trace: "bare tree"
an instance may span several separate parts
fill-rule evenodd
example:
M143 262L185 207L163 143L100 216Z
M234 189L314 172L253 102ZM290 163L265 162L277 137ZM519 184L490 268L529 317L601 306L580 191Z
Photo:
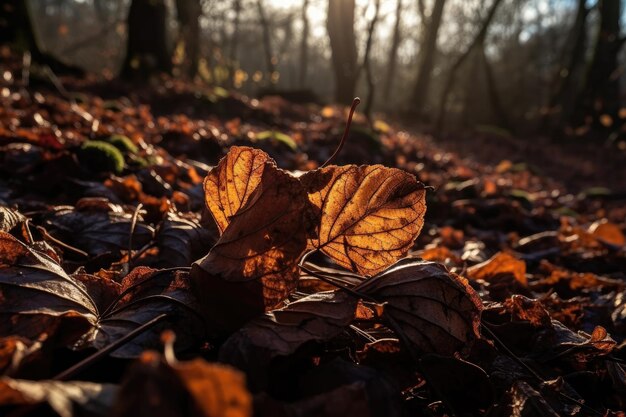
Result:
M548 110L545 114L542 123L543 128L547 128L552 121L553 126L561 126L563 122L570 118L576 91L573 80L575 75L584 62L587 39L587 17L590 11L586 4L588 0L578 0L575 21L569 33L568 38L562 53L553 83L553 91L550 97L548 105Z
M335 75L335 102L343 104L349 105L354 97L359 70L356 43L354 29L355 0L329 0L327 22L327 28L329 36L332 53L333 70Z
M371 111L375 96L375 85L372 72L370 58L371 49L376 26L379 18L380 6L380 0L375 0L374 5L374 14L368 28L368 35L364 53L363 62L362 66L365 71L368 88L368 94L364 108L364 113L368 119L371 119Z
M597 124L600 116L607 115L616 120L620 104L618 58L619 51L626 40L626 38L620 38L620 0L599 0L598 7L600 18L600 26L593 52L593 56L586 75L585 86L578 102L578 108L575 121L581 121L586 115L592 115Z
M299 88L305 88L306 84L308 68L308 49L309 27L309 20L307 15L309 4L309 0L304 0L303 2L301 14L302 24L302 30L300 48L300 64L298 82Z
M409 105L413 112L419 116L422 115L428 95L431 82L430 82L432 70L434 66L437 49L436 47L439 28L441 23L446 0L436 0L428 23L423 26L424 34L422 38L424 42L424 46L420 52L420 63L418 69L418 73ZM423 10L424 6L422 1L420 1L420 13L424 14Z
M383 97L386 102L389 98L393 86L393 82L396 76L397 58L398 51L401 41L401 16L403 4L402 5L402 0L397 0L396 6L395 19L391 44L390 46L383 92Z
M440 101L436 124L437 130L441 130L445 115L445 111L449 95L453 88L457 72L466 60L478 46L483 46L489 27L502 0L495 0L488 12L487 16L484 21L477 34L468 47L456 60L452 65L445 83L442 95Z
M270 80L275 71L274 55L273 54L271 40L271 31L270 24L267 18L263 4L263 0L257 0L256 4L262 30L263 47L265 58L266 74L268 82Z
M57 72L70 73L76 75L82 75L83 71L78 67L66 64L55 57L45 52L42 48L36 33L34 25L32 20L29 0L0 0L0 39L3 43L7 43L21 52L26 52L30 53L32 61L49 66L53 72Z

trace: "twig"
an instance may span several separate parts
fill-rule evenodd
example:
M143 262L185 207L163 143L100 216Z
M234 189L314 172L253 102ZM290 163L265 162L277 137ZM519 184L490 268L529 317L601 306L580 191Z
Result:
M41 234L44 239L52 242L62 247L63 248L73 252L87 258L89 257L89 254L79 249L69 245L50 235L45 228L35 225L35 227Z
M115 341L62 372L53 377L52 380L62 381L70 378L86 368L94 364L109 353L114 351L126 343L162 321L170 315L165 313L152 319Z
M349 328L355 332L358 335L369 341L371 343L373 343L377 341L377 339L368 333L354 325L350 325Z
M127 270L129 273L132 265L132 258L133 238L134 232L136 225L138 216L141 209L143 207L141 203L139 203L136 208L133 214L131 222L131 227L129 236L128 249L128 255Z
M320 168L324 168L334 161L337 156L343 147L349 133L350 127L352 121L353 115L357 107L360 102L360 98L356 97L353 101L351 107L348 118L343 135L339 144L334 153L330 157Z

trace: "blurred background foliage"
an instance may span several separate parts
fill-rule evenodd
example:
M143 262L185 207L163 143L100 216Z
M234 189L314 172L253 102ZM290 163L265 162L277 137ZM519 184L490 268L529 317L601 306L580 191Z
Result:
M624 4L619 0L119 0L1 0L0 39L32 54L33 60L49 64L54 71L77 67L110 79L120 77L134 81L148 81L158 71L228 90L234 89L251 96L279 94L293 101L348 104L356 94L365 99L364 112L380 111L428 129L474 129L503 137L538 134L560 138L582 137L609 142L624 150L626 109L623 105L624 41Z

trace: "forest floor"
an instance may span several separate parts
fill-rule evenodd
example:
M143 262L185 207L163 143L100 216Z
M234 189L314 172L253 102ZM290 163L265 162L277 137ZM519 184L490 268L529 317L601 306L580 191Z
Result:
M528 142L482 132L431 138L376 119L372 126L357 112L347 141L333 164L380 164L413 174L382 168L327 167L328 173L356 173L344 185L344 210L362 194L367 177L374 171L401 179L400 187L385 195L382 207L407 196L426 199L425 218L422 202L393 206L396 213L419 216L397 229L412 230L407 257L394 267L371 274L365 272L377 253L342 265L340 256L328 250L304 259L299 248L291 269L285 266L292 241L288 240L278 260L250 255L219 255L235 240L239 249L252 239L240 241L251 225L235 236L229 233L244 216L263 224L274 205L293 207L301 191L337 147L347 119L347 109L291 103L277 96L254 100L226 90L165 78L146 86L53 76L33 70L25 86L20 63L4 51L0 95L0 368L0 414L10 416L374 416L479 416L622 415L626 408L626 186L623 154L583 143L560 146L544 139ZM238 179L237 164L253 155L245 192L256 180L266 190L233 215L220 218L211 202ZM228 279L234 260L254 257L296 274L294 285L275 306L267 303L286 287L274 269L256 280ZM258 148L273 158L279 168L304 175L297 178L275 169L265 153L244 147ZM336 251L369 250L350 246L348 232ZM367 213L381 197L375 191L365 203ZM261 164L273 181L253 175ZM260 289L263 305L253 304ZM265 230L265 240L277 230Z

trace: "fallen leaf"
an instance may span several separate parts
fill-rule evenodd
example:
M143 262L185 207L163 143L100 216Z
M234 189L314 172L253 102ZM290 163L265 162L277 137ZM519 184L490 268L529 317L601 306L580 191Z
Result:
M162 222L157 230L156 241L159 249L158 266L166 268L169 267L187 267L196 259L204 254L214 241L214 237L210 231L202 227L197 219L190 216L184 216L172 212L168 212L166 217Z
M25 221L26 219L22 214L17 211L4 206L0 206L0 231L8 232L16 226L21 223Z
M24 362L28 362L32 359L41 354L41 342L34 342L25 338L16 336L6 337L0 338L0 374L6 376L11 376L15 375L15 372L20 369Z
M52 322L65 327L62 333L63 341L69 343L78 337L97 321L97 312L87 291L81 283L69 277L65 272L54 260L44 253L27 246L8 233L0 232L0 299L2 303L0 326L0 336L20 335L36 341L44 333L49 334L55 327Z
M130 369L123 380L112 415L116 417L250 417L252 413L252 397L246 387L245 376L240 372L226 365L209 363L200 358L187 362L166 363L160 355L153 351L146 351Z
M297 264L306 247L306 235L303 219L306 197L297 179L278 169L273 161L266 159L260 168L256 168L256 159L240 148L236 148L234 153L243 152L243 158L250 156L250 168L243 173L253 175L247 179L241 178L231 179L232 184L255 184L255 188L229 188L226 184L216 183L218 188L222 189L222 207L230 214L216 216L216 222L228 222L219 240L206 256L193 264L191 273L197 293L207 307L215 313L208 312L209 316L222 315L236 305L240 318L230 317L237 327L254 316L278 306L296 287L298 268ZM229 166L231 155L221 161L222 167ZM219 181L230 181L219 176ZM210 179L205 184L214 184ZM231 204L231 198L236 200ZM221 172L219 164L217 170Z
M246 387L245 375L239 371L227 365L206 362L199 358L191 361L175 363L172 367L192 396L204 416L227 417L248 417L252 415L252 398Z
M468 277L475 280L482 279L488 282L494 282L494 279L497 280L498 275L505 274L512 274L518 282L524 286L527 286L526 271L526 266L525 262L506 252L499 252L483 263L468 268L467 273Z
M432 262L403 259L385 271L375 276L354 288L357 292L365 294L380 303L385 303L384 313L396 323L398 328L392 330L400 332L421 352L449 355L468 348L474 340L480 338L479 329L482 306L479 297L463 278L451 273L444 266Z
M0 298L3 302L0 314L0 337L18 335L34 340L46 340L58 336L57 344L83 348L90 347L101 348L161 314L169 314L171 320L184 320L187 325L183 328L191 332L199 332L200 325L196 326L195 301L191 293L186 275L167 270L159 271L143 267L136 268L122 280L122 284L87 274L69 275L53 260L44 253L24 244L5 232L0 232ZM158 333L154 330L145 332L114 352L113 356L126 357L135 357L148 346L159 345Z
M369 166L357 166L352 165L343 167L331 166L307 173L300 178L307 192L317 224L315 236L310 239L310 246L323 252L341 266L365 275L372 275L381 271L406 254L413 244L423 225L426 208L424 186L411 175L398 169L388 168L379 165Z
M11 406L17 407L47 403L56 414L61 417L71 417L84 415L105 417L109 415L111 406L117 391L117 385L78 381L63 382L59 381L32 381L0 377L0 406L9 412Z
M59 207L50 215L46 216L45 224L50 234L64 242L85 251L92 257L110 253L117 258L121 252L128 250L130 238L132 221L132 214L112 211L106 212L89 208L83 211L68 207ZM154 229L141 221L141 215L133 228L132 249L140 249L153 239Z
M266 163L270 161L270 157L263 151L247 147L232 146L228 153L209 174L204 181L205 202L219 229L220 233L224 232L234 215L240 211L248 202L253 192L260 186Z
M299 347L308 342L328 340L337 335L346 328L355 317L358 300L344 292L330 291L310 295L292 303L281 309L272 311L252 321L231 336L220 348L220 360L233 365L247 373L251 386L258 388L266 388L267 369L272 358L293 354Z
M99 349L122 337L138 327L162 314L168 314L167 324L179 328L177 348L183 350L199 345L200 339L204 337L204 325L199 317L197 301L192 295L188 275L184 272L172 270L156 270L145 267L137 267L126 276L116 288L115 298L110 300L111 293L106 294L101 304L108 307L98 310L98 321L89 332L84 335L75 348L93 347ZM159 336L163 326L158 325L132 339L116 350L110 355L122 358L135 358L148 348L159 348L161 343ZM100 287L102 279L91 276L91 281L96 280L95 285ZM96 292L89 286L92 295ZM94 303L98 303L99 299L94 298Z
M595 222L590 226L588 231L596 238L601 241L615 246L620 247L626 245L626 238L620 227L616 225L605 220L601 220Z

